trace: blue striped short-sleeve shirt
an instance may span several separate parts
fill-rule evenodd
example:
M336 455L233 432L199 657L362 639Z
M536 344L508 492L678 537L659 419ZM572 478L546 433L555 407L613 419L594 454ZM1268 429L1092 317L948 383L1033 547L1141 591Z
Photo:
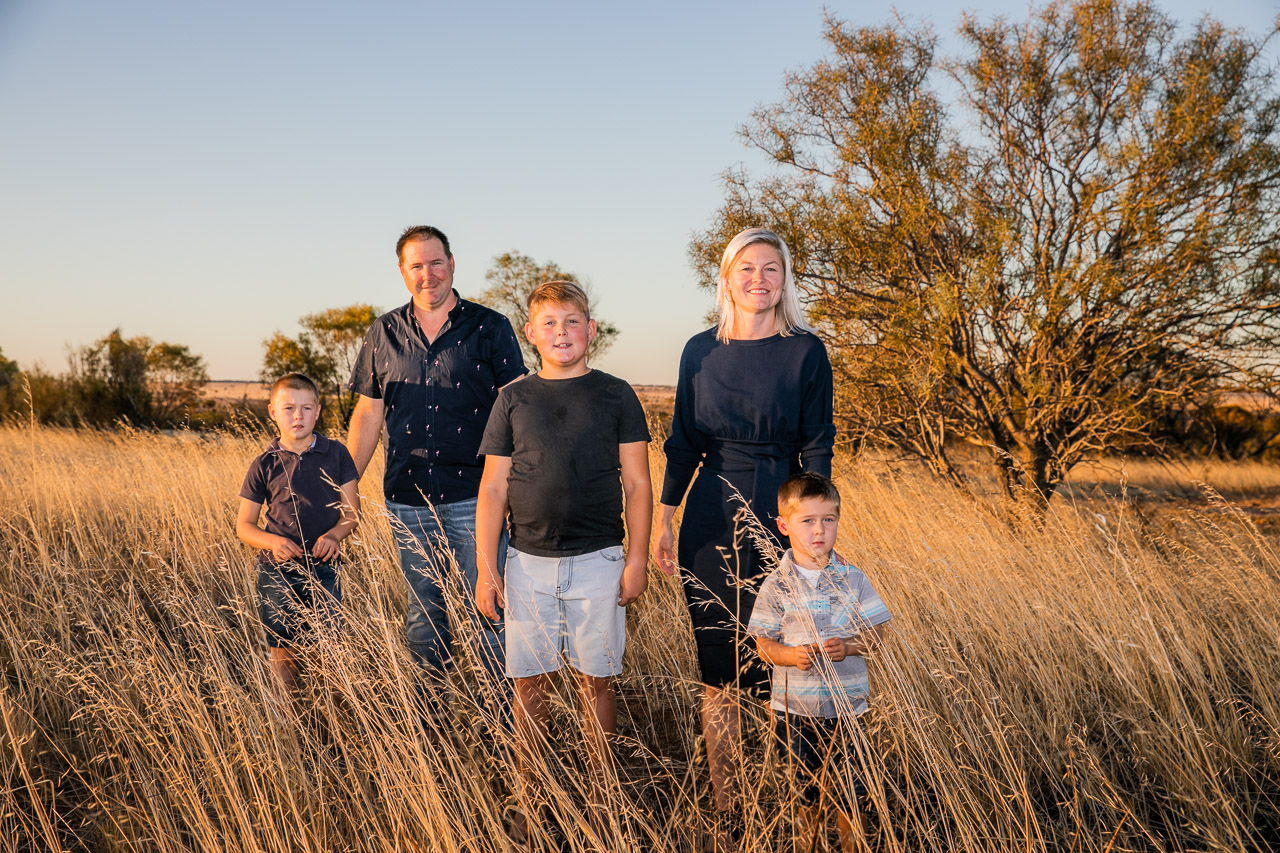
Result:
M871 627L889 621L892 616L864 573L853 567L832 560L812 584L796 568L789 549L777 569L765 580L753 608L747 633L793 646L820 643L832 637L850 638ZM771 708L809 717L857 716L866 710L869 687L865 658L852 655L837 663L821 656L807 673L792 666L773 667Z

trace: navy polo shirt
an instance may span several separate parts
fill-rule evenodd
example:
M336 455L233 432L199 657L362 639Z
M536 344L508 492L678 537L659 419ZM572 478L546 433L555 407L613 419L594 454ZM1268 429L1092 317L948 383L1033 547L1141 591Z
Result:
M265 530L299 543L309 555L316 540L335 526L342 519L340 486L358 479L355 464L345 446L316 433L312 446L300 454L282 448L278 438L273 440L264 452L252 461L238 495L253 502L266 505ZM269 549L259 553L259 563L274 565L275 561Z
M490 308L465 300L454 292L457 301L435 342L428 341L414 315L412 302L379 317L368 330L354 366L349 388L357 394L383 400L386 432L386 456L384 494L387 500L413 506L456 502L477 497L484 463L478 447L499 389L526 372L519 344L508 318Z

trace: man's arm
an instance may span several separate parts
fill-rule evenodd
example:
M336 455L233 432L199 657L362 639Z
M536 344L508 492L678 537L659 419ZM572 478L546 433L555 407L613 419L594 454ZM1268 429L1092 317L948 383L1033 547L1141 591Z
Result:
M247 544L261 550L270 550L278 562L302 558L304 554L302 547L291 539L265 531L257 526L262 504L242 497L237 517L236 532L238 537Z
M647 588L648 547L652 523L653 498L647 440L619 444L619 456L624 497L624 517L627 535L627 550L620 588L619 605L624 607L634 602Z
M475 604L478 610L491 620L499 619L498 609L507 607L501 581L497 574L497 551L508 508L508 482L511 466L511 457L486 455L477 501L476 518L476 555L477 577Z
M358 400L351 419L346 443L355 464L358 477L362 477L374 454L383 429L385 403L382 399L358 395Z

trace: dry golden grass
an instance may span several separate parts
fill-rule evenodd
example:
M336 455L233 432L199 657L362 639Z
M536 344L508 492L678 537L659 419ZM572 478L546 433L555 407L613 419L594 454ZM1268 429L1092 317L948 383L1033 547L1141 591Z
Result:
M0 478L9 488L0 519L0 849L14 850L171 851L505 851L504 812L514 793L507 734L490 712L494 691L470 666L440 695L459 712L448 731L425 729L402 631L403 589L374 471L365 483L366 519L348 552L342 636L313 650L304 693L293 710L273 701L254 609L252 556L233 536L234 493L261 436L166 436L0 428ZM868 572L895 614L889 643L872 664L875 709L866 728L869 751L838 767L828 783L834 796L860 771L869 784L870 842L875 851L1261 850L1274 848L1280 829L1280 562L1270 541L1232 512L1145 514L1091 486L1058 503L1043 528L1015 530L933 481L867 461L844 469L841 553ZM708 786L699 744L690 636L676 584L655 572L650 592L633 610L622 705L618 784L590 793L571 714L564 708L555 724L561 743L540 787L572 850L696 850L705 834ZM754 710L744 769L748 851L789 850L791 823L782 775ZM1146 471L1149 482L1207 480L1223 493L1276 482L1274 469L1256 466L1195 476Z

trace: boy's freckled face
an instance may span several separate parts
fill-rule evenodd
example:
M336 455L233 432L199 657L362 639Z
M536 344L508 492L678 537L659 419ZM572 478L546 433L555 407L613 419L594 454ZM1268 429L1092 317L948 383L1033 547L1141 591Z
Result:
M589 344L596 337L596 325L594 320L590 320L577 308L571 304L545 303L538 306L525 327L525 334L529 341L535 345L544 364L561 370L574 367L585 360Z
M807 568L819 568L826 565L835 545L838 527L839 509L834 502L821 498L802 498L777 518L779 530L789 538L795 560Z
M311 391L286 388L281 388L274 395L268 407L269 415L278 427L282 439L289 441L303 441L310 437L314 429L320 409L320 403Z

